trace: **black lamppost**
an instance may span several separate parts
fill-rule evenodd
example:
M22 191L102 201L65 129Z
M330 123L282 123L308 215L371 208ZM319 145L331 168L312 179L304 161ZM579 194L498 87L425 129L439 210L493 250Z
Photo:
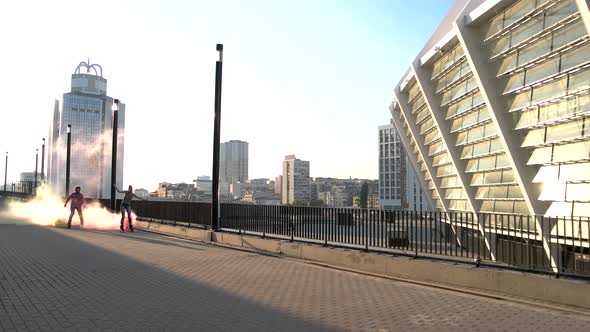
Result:
M222 73L223 53L223 44L217 44L216 49L219 53L219 59L216 63L215 95L214 110L214 128L213 151L213 163L212 196L212 201L211 226L213 230L219 230L219 172L220 150L220 128L221 106Z
M113 121L112 128L113 132L112 145L112 154L111 177L111 206L111 211L116 211L116 194L115 187L116 183L117 159L117 154L118 132L118 116L119 100L114 98L113 109Z
M45 138L43 138L42 150L41 171L41 179L43 183L45 179L44 171L44 167L45 153Z
M70 166L71 144L71 124L67 124L67 139L66 160L66 179L65 190L65 194L66 198L69 194L70 192Z
M36 149L36 161L35 165L34 182L34 186L32 192L33 195L36 195L37 186L38 170L38 149Z
M5 163L5 172L4 187L4 191L8 190L7 189L7 166L8 156L8 152L6 152Z

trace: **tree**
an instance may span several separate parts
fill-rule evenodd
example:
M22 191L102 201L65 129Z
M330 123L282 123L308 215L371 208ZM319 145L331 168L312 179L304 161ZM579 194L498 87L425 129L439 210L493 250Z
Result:
M360 207L363 208L367 208L368 204L368 183L365 181L364 181L361 188L360 195Z

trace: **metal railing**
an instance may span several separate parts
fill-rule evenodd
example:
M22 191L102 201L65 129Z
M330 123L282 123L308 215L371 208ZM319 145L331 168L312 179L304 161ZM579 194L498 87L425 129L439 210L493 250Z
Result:
M513 269L571 276L590 276L590 250L589 246L590 218L554 218L480 213L397 211L367 209L221 204L221 230L312 243L327 246L335 246L420 257L458 261L478 265L487 265Z

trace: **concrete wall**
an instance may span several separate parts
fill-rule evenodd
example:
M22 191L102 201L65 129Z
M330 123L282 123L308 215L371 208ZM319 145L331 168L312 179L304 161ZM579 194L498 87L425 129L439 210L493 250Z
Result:
M325 264L348 269L423 282L497 293L526 299L590 309L590 282L577 280L561 279L549 276L482 267L424 259L415 259L408 257L398 257L374 253L369 253L352 250L325 247L282 240L264 239L252 236L185 228L176 226L145 222L137 222L135 227L151 231L200 241L217 243L225 245L262 251Z

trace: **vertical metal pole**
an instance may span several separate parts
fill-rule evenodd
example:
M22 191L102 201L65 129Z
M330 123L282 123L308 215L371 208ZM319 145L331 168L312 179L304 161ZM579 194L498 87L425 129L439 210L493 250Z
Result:
M71 144L71 124L68 124L67 129L67 138L66 159L66 179L65 190L65 194L66 198L69 194L70 192L70 166Z
M41 179L43 183L45 180L44 170L45 152L45 138L43 138L42 150L41 167Z
M110 206L112 212L116 211L116 190L115 190L117 171L117 156L118 134L118 108L119 100L114 98L115 109L113 113L112 134L113 134L112 143L112 153L111 176L111 189Z
M8 152L6 152L5 163L5 172L4 187L4 191L8 190L7 189L7 166L8 156Z
M223 55L223 44L217 44L216 49L219 53L219 59L216 63L215 95L214 110L214 128L213 151L213 164L212 195L212 212L211 227L214 231L219 229L219 170L220 148L220 128L221 106L222 71Z
M36 149L36 160L34 176L34 185L32 193L35 197L36 193L38 181L37 179L38 177L38 149Z

